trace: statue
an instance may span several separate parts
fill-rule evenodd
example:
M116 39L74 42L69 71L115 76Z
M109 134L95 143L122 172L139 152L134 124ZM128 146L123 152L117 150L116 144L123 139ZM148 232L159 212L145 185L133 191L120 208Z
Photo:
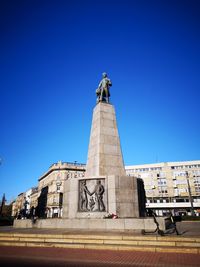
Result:
M106 73L104 73L102 74L103 78L100 83L96 91L97 99L97 103L102 102L110 103L109 102L110 93L109 89L111 85L112 87L112 83L111 81L108 77Z

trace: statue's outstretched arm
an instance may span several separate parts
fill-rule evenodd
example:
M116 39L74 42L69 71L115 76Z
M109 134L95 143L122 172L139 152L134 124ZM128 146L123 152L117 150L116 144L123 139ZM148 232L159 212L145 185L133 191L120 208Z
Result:
M85 190L91 197L91 194L87 187L88 186L85 186Z

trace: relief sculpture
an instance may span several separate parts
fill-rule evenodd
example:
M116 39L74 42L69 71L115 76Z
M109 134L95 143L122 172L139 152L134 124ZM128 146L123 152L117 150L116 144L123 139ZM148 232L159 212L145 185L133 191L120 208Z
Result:
M101 180L100 179L94 180L96 179L93 179L89 180L83 180L79 181L79 211L82 212L102 212L106 210L103 197L104 197L105 190L104 185L103 185Z

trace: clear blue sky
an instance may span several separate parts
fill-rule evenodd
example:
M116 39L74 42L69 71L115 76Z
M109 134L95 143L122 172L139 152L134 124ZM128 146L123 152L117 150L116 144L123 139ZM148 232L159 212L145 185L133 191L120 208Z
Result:
M59 160L86 163L92 114L96 100L95 91L101 78L102 72L106 71L113 83L111 90L111 102L115 106L125 165L172 161L195 160L200 158L200 113L199 109L200 91L200 1L190 0L131 1L123 0L78 1L10 0L0 0L0 105L1 119L0 142L0 155L2 162L0 169L0 198L4 192L8 201L36 184L38 179L49 167L53 163Z

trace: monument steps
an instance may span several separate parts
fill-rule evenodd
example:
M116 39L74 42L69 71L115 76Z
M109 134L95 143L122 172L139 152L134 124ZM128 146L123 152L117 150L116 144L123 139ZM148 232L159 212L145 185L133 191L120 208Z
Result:
M114 234L110 235L82 234L37 234L15 233L0 233L0 246L15 246L38 247L47 247L68 248L91 249L99 249L139 251L162 252L190 253L200 254L200 238L195 238L176 236L158 236L126 235L120 235Z

